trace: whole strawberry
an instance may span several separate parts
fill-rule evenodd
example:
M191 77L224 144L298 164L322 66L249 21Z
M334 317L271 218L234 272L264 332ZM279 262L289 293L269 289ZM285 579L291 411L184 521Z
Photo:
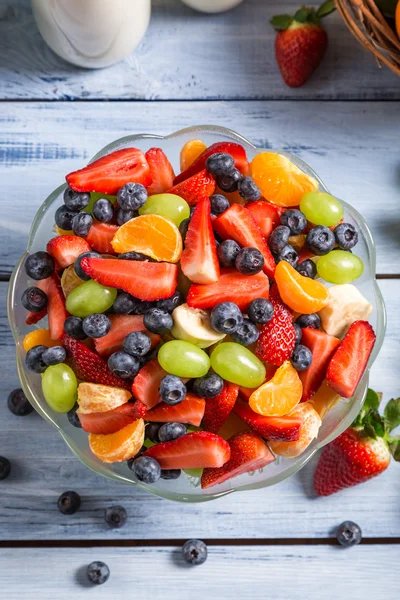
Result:
M328 39L326 31L321 24L320 19L335 10L334 0L328 0L317 9L302 7L297 11L293 17L289 15L279 15L272 18L270 22L278 32L275 42L275 49L276 59L284 80L289 87L300 87L307 81L319 65L327 49Z
M367 399L360 414L351 426L332 442L323 449L314 477L314 485L316 493L321 496L328 496L341 490L364 482L378 475L389 466L391 454L396 461L400 461L400 438L390 437L390 432L400 424L400 398L390 400L385 409L383 419L377 411L380 400L379 396L372 390L368 390Z

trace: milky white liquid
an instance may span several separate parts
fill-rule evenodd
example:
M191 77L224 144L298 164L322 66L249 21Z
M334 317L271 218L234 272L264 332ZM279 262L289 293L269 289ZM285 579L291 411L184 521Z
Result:
M222 12L228 10L240 4L244 0L181 0L190 7L203 12L211 12L209 13Z

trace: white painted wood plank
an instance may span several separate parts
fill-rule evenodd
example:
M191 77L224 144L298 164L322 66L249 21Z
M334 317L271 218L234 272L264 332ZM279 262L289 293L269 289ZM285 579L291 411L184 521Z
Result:
M367 219L376 241L378 252L377 273L399 272L400 248L398 241L400 235L398 169L398 156L393 150L398 146L398 103L294 102L271 102L242 102L100 103L3 103L0 118L2 137L0 144L0 178L2 185L0 224L0 271L9 272L23 251L34 214L49 193L62 182L65 174L82 166L104 145L127 134L144 132L165 134L189 125L214 122L238 131L258 146L284 149L300 156L316 170L334 194L353 204ZM178 156L170 157L177 163Z
M332 536L337 525L347 518L360 523L366 537L400 537L399 508L400 487L399 464L392 464L387 471L376 479L328 498L316 498L313 493L312 480L315 462L306 466L299 474L272 488L235 494L204 504L177 504L154 497L132 486L120 485L98 476L86 469L72 455L54 429L35 413L23 418L16 417L7 410L6 399L9 392L18 385L15 371L12 341L2 307L0 320L0 360L2 376L2 399L0 403L0 454L9 457L13 465L13 471L9 478L0 484L0 540L59 539L179 539L192 537L217 538L324 538ZM387 303L389 323L387 337L382 350L372 370L371 386L384 393L385 402L398 392L398 358L400 354L400 319L398 311L398 299L400 295L400 280L382 280L380 284ZM109 530L103 519L104 509L115 502L126 506L129 518L127 525L120 530ZM56 509L58 495L68 489L76 490L82 497L81 511L72 516L63 516ZM0 285L0 306L5 307L5 283Z
M387 99L400 98L400 80L386 68L379 69L373 56L362 48L349 32L337 13L325 20L329 36L329 48L323 63L310 81L300 89L290 89L283 82L275 62L274 49L275 32L268 22L273 15L285 12L293 14L300 4L295 0L247 0L233 11L218 15L207 15L195 12L176 0L154 0L151 22L146 36L135 53L110 69L89 71L75 68L58 57L46 46L37 29L27 0L0 0L0 56L4 57L3 74L0 83L0 98L13 99L152 99L242 99L322 98L327 99ZM312 0L309 4L318 5L320 0Z

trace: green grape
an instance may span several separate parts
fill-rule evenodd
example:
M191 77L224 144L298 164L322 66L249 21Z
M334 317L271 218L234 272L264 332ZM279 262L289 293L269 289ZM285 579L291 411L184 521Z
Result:
M265 368L262 362L248 349L239 344L230 342L225 342L218 345L213 351L211 355L211 365L214 371L224 379L230 382L235 383L241 386L252 388L257 388L264 382L266 374Z
M56 365L47 367L42 377L42 388L43 394L48 405L57 413L65 413L71 410L74 406L76 402L78 383L74 371L68 366L64 364L58 364Z
M204 376L208 371L210 367L210 358L205 352L193 344L185 341L174 340L165 343L160 349L158 355L158 361L162 368L170 374L185 378L196 378Z
M155 214L166 217L173 221L178 228L182 221L190 216L190 208L186 201L174 194L163 193L150 196L144 205L139 210L139 215L151 214Z
M363 262L359 257L343 250L334 250L323 256L319 257L317 264L317 269L319 276L329 283L338 284L342 284L349 283L357 279L362 275L364 267Z
M144 446L148 449L155 445L157 445L148 438L146 438L143 443L143 447Z
M93 192L91 193L90 194L90 201L89 203L83 210L89 213L93 213L93 206L96 201L101 198L105 198L108 199L113 205L116 201L116 196L113 196L97 192Z
M89 280L76 288L69 294L66 300L66 306L67 310L71 315L83 318L94 313L103 313L111 307L117 295L117 291L115 288L105 287L93 280Z
M202 475L204 470L203 468L196 468L194 469L183 469L184 472L190 477L197 478L201 478Z
M328 227L336 225L343 217L344 213L343 207L336 198L326 193L318 191L304 193L300 203L300 209L308 220L315 225L323 225Z

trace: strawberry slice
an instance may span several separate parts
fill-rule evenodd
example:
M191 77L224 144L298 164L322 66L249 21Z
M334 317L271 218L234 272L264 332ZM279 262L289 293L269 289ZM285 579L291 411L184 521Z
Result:
M299 439L300 431L300 427L302 423L302 419L289 415L282 417L268 417L255 413L246 402L238 399L233 410L247 425L264 438L269 440L284 441L295 441Z
M305 247L304 245L299 254L298 264L300 264L304 261L308 259L311 259L315 257L315 254L313 253Z
M202 428L213 433L217 433L225 423L235 404L239 391L239 387L236 385L231 383L225 382L221 393L213 398L208 398L206 403L204 417L202 423Z
M170 188L166 193L176 194L182 198L191 206L196 205L201 198L205 196L209 197L214 193L216 184L214 178L205 170L204 170L197 173L191 177Z
M161 469L183 469L213 467L220 467L226 463L230 457L230 448L228 442L219 436L209 432L201 431L184 435L176 440L155 445L143 454L154 458L159 462Z
M281 366L285 361L290 359L292 353L295 345L295 330L292 323L293 319L292 313L289 308L281 300L276 284L271 289L269 298L274 307L274 314L271 320L261 327L259 339L256 344L255 353L260 360L270 363L270 365L277 367Z
M134 148L125 148L111 153L95 161L83 168L68 174L66 178L68 184L75 192L99 192L112 195L116 195L119 189L127 183L130 182L140 183L147 188L151 183L150 169L144 154L141 150Z
M124 260L90 257L84 257L81 261L81 267L90 277L103 285L121 289L142 300L149 301L153 301L170 297L174 292L177 286L178 278L178 268L176 264L141 261Z
M94 221L85 239L90 245L93 250L103 254L116 254L111 244L111 243L115 234L119 228L118 226L106 223L101 223Z
M322 331L305 327L302 331L302 339L301 343L306 346L312 351L313 357L312 363L308 369L299 373L303 386L303 393L301 401L307 401L315 394L322 384L326 376L329 363L332 357L340 344L340 340Z
M261 272L251 276L245 275L240 273L234 269L222 269L219 281L215 283L206 285L192 284L189 289L187 296L187 303L190 307L203 309L212 308L222 302L234 300L241 310L246 312L250 302L256 298L268 298L269 292L269 281L267 276Z
M280 216L286 210L263 200L260 200L255 202L247 204L245 207L250 213L256 222L260 229L264 238L268 239L269 236L273 229L280 225Z
M58 269L63 269L74 263L77 257L82 253L91 251L91 248L87 241L80 237L67 235L63 235L52 238L47 244L46 250L51 255L52 255L55 260Z
M183 401L176 405L169 405L163 402L162 402L150 410L146 415L146 421L166 423L167 422L172 422L187 423L195 426L199 426L203 418L206 405L206 401L191 393L188 393Z
M129 402L109 411L84 414L78 410L77 413L83 430L89 433L105 435L115 433L136 420L145 416L147 408L144 404L139 401Z
M28 325L32 325L37 323L47 315L47 305L46 308L38 312L33 312L29 311L27 314L26 319L26 324Z
M216 142L203 151L197 159L184 171L175 177L174 182L175 186L188 178L205 169L206 161L208 157L215 153L221 152L230 154L235 160L235 166L243 175L247 175L249 165L244 147L239 144L231 142Z
M354 322L349 329L330 361L327 372L327 381L328 385L344 398L351 398L354 394L357 386L364 372L376 340L376 336L372 327L367 321L360 320Z
M125 337L130 333L136 331L141 331L146 333L150 338L152 343L151 348L154 348L160 341L160 335L152 333L147 330L143 323L143 315L127 315L123 314L114 315L110 314L109 318L111 322L111 327L108 333L104 337L94 339L95 350L102 356L107 357L114 352L121 349Z
M142 367L134 379L132 386L132 393L134 397L144 403L149 410L162 401L158 391L161 380L168 373L162 369L156 357Z
M189 224L185 240L185 246L181 258L181 268L185 276L193 282L200 284L208 284L217 282L220 275L220 270L216 247L215 239L212 227L210 201L208 197L203 197L196 206Z
M245 432L243 433L238 433L228 440L231 453L229 461L219 468L206 468L201 478L201 485L202 489L221 484L226 481L239 475L260 469L274 461L275 459L265 442L256 434L252 432Z
M253 247L258 249L262 254L264 258L264 271L270 278L274 279L275 265L275 261L258 225L250 212L244 207L238 204L234 204L213 221L213 227L222 239L233 239L239 244L244 247Z
M64 333L64 321L68 318L69 314L66 309L65 304L65 298L61 286L59 277L55 272L49 277L41 282L43 291L47 294L48 302L47 307L48 321L50 333L50 337L55 340L60 339Z
M150 169L150 174L152 179L152 183L147 189L148 194L150 195L162 193L171 188L174 184L174 173L173 168L167 157L161 148L152 147L148 150L145 155L147 161Z
M111 373L105 360L87 347L82 341L76 340L64 334L61 341L67 352L67 362L74 371L77 378L82 381L96 383L108 386L117 387L125 389L130 389L130 382L126 380L122 379Z

